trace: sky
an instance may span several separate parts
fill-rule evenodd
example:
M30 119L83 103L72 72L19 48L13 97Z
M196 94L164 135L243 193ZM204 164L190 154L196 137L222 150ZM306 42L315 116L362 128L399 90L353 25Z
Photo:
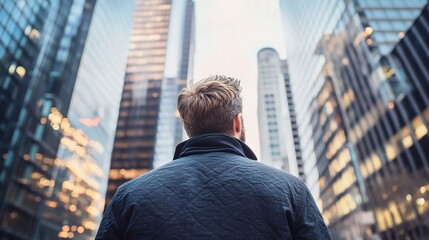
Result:
M195 36L194 79L198 80L213 75L225 75L240 79L242 84L243 114L246 133L246 142L259 158L260 155L257 110L257 54L260 49L267 47L271 47L277 50L281 58L285 59L285 44L281 22L278 0L195 0L196 28Z

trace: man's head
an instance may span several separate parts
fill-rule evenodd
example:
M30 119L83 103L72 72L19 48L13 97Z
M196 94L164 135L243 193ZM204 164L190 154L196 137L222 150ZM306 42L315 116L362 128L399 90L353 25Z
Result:
M210 133L225 133L245 141L243 121L241 113L242 111L242 105L240 81L230 77L215 75L195 83L192 81L179 93L177 107L185 129L189 137Z

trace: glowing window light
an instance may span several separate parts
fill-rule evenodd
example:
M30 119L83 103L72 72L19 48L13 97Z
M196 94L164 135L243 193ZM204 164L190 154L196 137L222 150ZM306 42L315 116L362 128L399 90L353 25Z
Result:
M62 231L67 232L69 231L70 227L68 225L65 225L62 227Z
M83 225L86 229L95 230L98 226L98 225L91 221L85 221L83 224Z
M421 197L422 198L418 198L416 201L416 204L420 206L422 206L426 203L425 199Z
M86 151L85 148L81 147L82 146L77 146L75 149L76 154L81 157L85 156L86 155Z
M90 206L86 208L87 212L91 215L95 217L99 215L100 215L101 211L100 213L100 210L93 206Z
M63 181L62 188L69 190L73 190L74 186L74 185L73 183L69 181L65 181L64 183Z
M59 231L58 237L61 238L68 238L68 233L63 231L61 231L60 233Z
M418 140L419 140L424 137L427 133L428 131L425 125L420 125L422 126L417 127L415 131L416 136Z
M401 214L400 216L399 210L397 206L394 202L389 202L389 209L392 214L395 225L397 225L401 224L403 220L402 219Z
M412 199L412 198L411 194L407 194L406 196L406 200L409 201L413 200Z
M382 211L381 210L377 210L376 209L375 214L377 221L377 225L378 229L380 229L382 231L386 230L387 227L384 221L384 216Z
M380 158L379 157L376 153L373 153L371 157L373 163L375 168L374 170L376 171L380 169L382 167L382 163Z
M84 228L83 226L79 226L77 229L77 232L81 234L83 233L85 229Z
M56 124L60 124L62 119L62 116L60 114L56 113L52 113L48 115L48 119L52 122L50 123Z
M403 138L405 139L402 140L402 144L403 144L405 148L410 148L413 144L413 140L411 136L409 135Z
M16 64L12 64L10 65L8 70L9 74L13 74L14 73L16 68Z
M57 202L53 201L48 201L47 200L46 205L51 208L56 208L58 206Z
M39 39L41 34L40 33L38 30L33 28L33 30L32 28L29 34L30 39Z
M16 73L22 78L24 77L26 73L26 69L24 67L20 66L19 65L16 69Z
M70 205L69 209L71 212L75 212L77 209L76 205L72 204L73 205Z
M368 35L370 35L374 32L373 28L369 27L366 27L365 29L365 33Z
M397 153L394 147L390 144L386 144L385 146L385 150L387 158L391 161L395 159L397 155Z

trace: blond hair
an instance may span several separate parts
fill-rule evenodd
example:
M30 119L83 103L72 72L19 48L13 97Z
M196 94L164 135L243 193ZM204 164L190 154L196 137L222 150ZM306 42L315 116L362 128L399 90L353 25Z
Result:
M220 75L214 75L197 82L190 81L187 87L179 93L177 105L178 110L185 129L189 137L195 136L208 133L218 133L233 134L233 120L238 114L242 112L242 105L240 81L237 79Z

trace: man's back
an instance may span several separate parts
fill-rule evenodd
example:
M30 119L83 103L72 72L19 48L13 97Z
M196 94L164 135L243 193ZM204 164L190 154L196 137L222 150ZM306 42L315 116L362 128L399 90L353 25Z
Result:
M207 134L192 139L178 147L176 160L127 183L120 188L105 213L97 238L108 239L221 239L330 239L327 230L310 194L302 181L295 177L264 165L248 158L256 159L250 149L242 142L232 137L222 134Z

